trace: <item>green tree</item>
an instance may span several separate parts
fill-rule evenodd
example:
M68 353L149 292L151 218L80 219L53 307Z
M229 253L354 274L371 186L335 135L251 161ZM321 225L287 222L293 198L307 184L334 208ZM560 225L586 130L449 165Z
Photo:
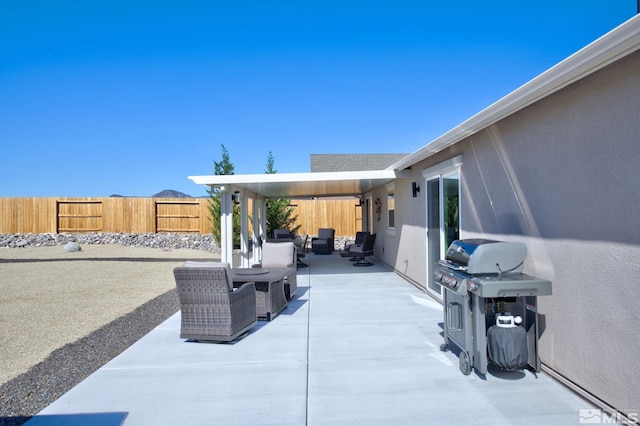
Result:
M208 190L209 198L209 210L211 215L212 227L212 234L216 242L221 243L220 199L220 195L213 190ZM222 143L222 160L219 162L214 161L214 175L234 175L234 165L231 163L227 148ZM240 206L233 204L233 245L236 249L240 247Z
M276 198L267 200L267 204L266 219L267 227L266 231L268 236L273 236L273 230L278 229L287 228L291 233L295 233L299 230L300 225L294 226L298 216L293 215L295 209L291 204L291 199ZM274 174L278 172L274 167L275 161L271 150L268 155L265 173L268 174Z

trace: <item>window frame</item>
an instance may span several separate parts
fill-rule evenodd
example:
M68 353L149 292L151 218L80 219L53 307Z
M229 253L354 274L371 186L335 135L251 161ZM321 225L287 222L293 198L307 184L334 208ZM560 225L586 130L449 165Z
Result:
M387 230L395 230L395 183L393 182L386 186L387 200Z

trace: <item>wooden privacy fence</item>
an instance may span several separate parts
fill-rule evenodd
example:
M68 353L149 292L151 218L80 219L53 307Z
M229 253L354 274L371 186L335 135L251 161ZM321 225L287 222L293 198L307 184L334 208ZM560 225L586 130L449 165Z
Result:
M0 198L0 233L8 234L17 233L77 233L94 232L139 233L174 232L207 234L211 232L211 222L207 198L152 198L126 197L101 197L99 198ZM351 236L361 229L361 209L356 206L356 200L293 200L292 205L300 228L297 233L315 235L318 228L328 227L336 229L336 236Z
M357 231L361 230L362 226L362 216L360 207L356 206L357 200L351 200L339 199L335 200L327 199L317 199L315 200L292 200L291 204L295 207L294 213L297 217L296 225L300 225L300 229L296 233L303 235L317 235L318 228L334 228L336 236L354 236Z
M210 226L207 199L191 198L172 199L127 197L104 197L100 198L0 198L0 233L73 233L96 232L141 233L170 232L191 232L210 233Z

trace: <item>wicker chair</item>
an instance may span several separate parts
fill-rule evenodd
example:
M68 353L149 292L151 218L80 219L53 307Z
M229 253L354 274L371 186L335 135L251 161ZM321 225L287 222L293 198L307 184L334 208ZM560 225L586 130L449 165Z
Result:
M225 342L233 341L247 332L257 323L256 296L255 284L252 282L246 283L234 291L229 263L197 262L187 262L184 266L175 268L174 273L181 310L181 327L180 338L195 340Z
M283 242L265 242L262 246L262 263L252 265L252 267L262 267L266 268L273 267L290 267L295 268L297 260L297 249L293 242L289 241ZM285 278L284 285L285 295L286 299L292 299L297 289L297 272L295 270Z

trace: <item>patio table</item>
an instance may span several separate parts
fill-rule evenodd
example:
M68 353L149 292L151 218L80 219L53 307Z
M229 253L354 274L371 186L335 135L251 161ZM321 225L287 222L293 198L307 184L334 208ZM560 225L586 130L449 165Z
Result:
M295 272L295 268L284 267L280 268L231 268L231 274L234 288L239 286L247 282L255 282L256 292L256 301L257 315L258 319L262 319L271 320L287 307L287 302L284 289L284 278L292 272Z

